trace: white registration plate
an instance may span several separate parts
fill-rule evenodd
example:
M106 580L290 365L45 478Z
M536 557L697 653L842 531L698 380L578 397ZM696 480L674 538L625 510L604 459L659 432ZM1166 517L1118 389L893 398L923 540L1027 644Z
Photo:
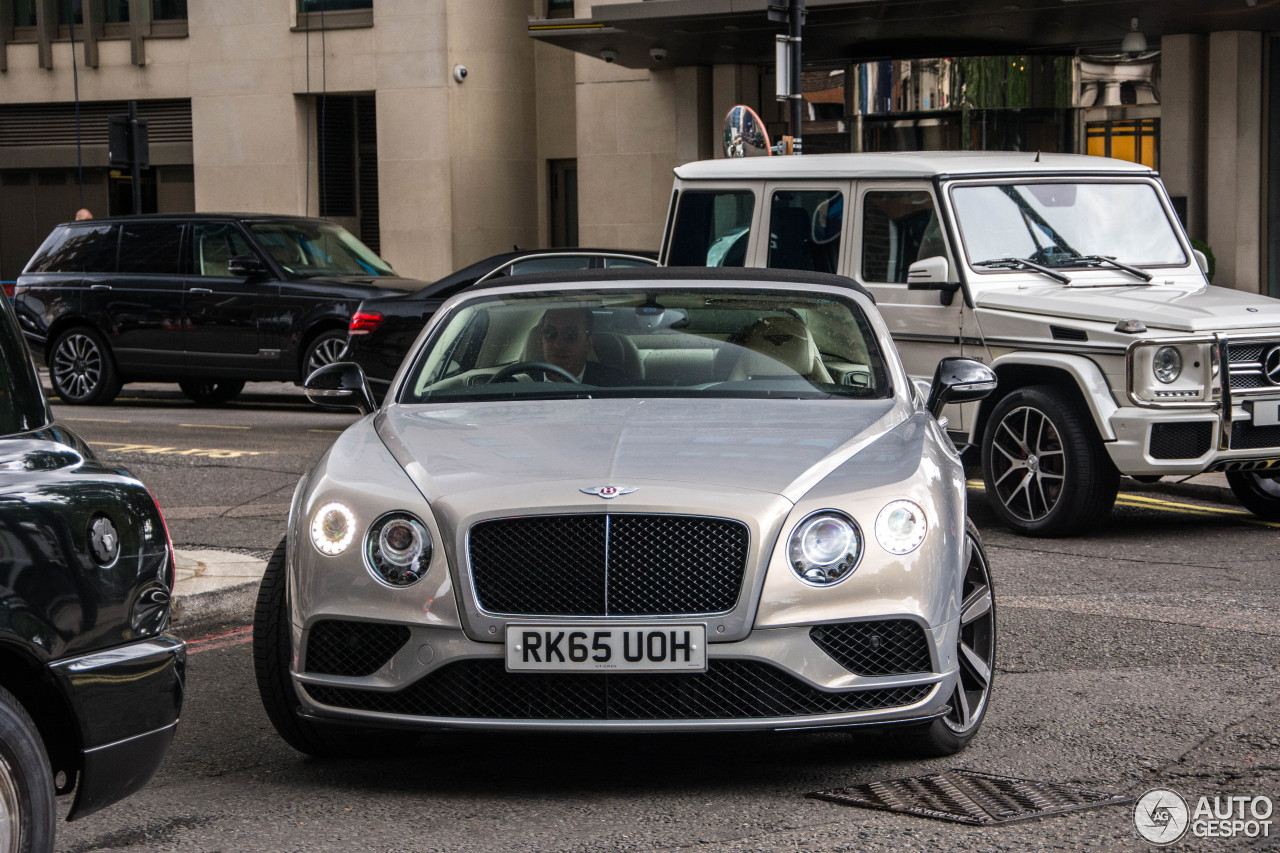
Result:
M1258 427L1280 425L1280 400L1254 400L1250 403L1253 426Z
M614 671L637 672L660 671L702 671L706 670L705 625L622 626L578 625L516 625L508 625L506 636L506 665L508 670L563 671Z

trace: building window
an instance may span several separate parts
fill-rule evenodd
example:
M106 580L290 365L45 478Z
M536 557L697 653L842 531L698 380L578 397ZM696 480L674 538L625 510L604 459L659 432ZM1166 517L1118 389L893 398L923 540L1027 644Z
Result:
M13 23L15 27L33 27L37 26L37 17L36 4L37 0L13 0L14 10L14 16Z
M372 0L297 0L297 24L294 31L324 28L328 29L368 27L373 25Z
M187 0L152 0L152 21L181 20L185 21L188 17L187 6Z
M1159 147L1159 118L1090 122L1086 126L1086 153L1090 155L1116 158L1142 164L1153 168L1157 168L1157 154Z
M547 18L571 18L575 16L574 5L574 0L547 0Z

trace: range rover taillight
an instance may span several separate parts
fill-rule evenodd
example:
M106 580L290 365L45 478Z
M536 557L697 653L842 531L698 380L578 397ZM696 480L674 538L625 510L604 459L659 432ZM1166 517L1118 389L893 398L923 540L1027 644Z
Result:
M380 313L372 312L357 312L352 317L349 325L348 334L352 336L369 334L380 326L384 319Z
M16 289L16 282L2 282L0 285L2 285L5 297L12 299L14 297Z

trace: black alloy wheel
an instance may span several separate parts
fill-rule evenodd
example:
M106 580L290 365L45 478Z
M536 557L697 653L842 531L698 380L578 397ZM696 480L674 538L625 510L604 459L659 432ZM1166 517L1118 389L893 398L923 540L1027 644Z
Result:
M317 336L309 345L302 363L302 371L301 380L304 384L306 379L316 370L329 364L339 361L346 349L346 333L336 330L328 330Z
M1262 471L1232 471L1226 473L1228 484L1242 505L1260 518L1273 521L1280 521L1280 473L1272 470Z
M57 813L52 774L44 746L31 717L12 694L0 687L0 853L45 853L52 850Z
M219 405L230 401L240 394L246 383L242 380L184 380L179 382L179 386L185 395L198 404L203 405Z
M1044 537L1072 535L1095 525L1112 509L1119 484L1119 473L1108 456L1088 414L1063 390L1046 385L1017 389L999 401L989 417L982 439L982 468L989 504L1002 521L1019 534Z
M965 567L961 590L959 623L956 642L957 678L949 696L947 713L929 724L907 727L896 733L897 740L904 751L916 757L941 757L955 754L964 749L977 733L988 711L995 676L996 634L995 600L988 562L980 535L974 523L966 519L965 552Z
M113 358L105 341L97 331L86 327L74 327L59 334L50 351L49 363L50 379L54 390L63 401L69 404L98 405L110 403L120 391L121 383Z

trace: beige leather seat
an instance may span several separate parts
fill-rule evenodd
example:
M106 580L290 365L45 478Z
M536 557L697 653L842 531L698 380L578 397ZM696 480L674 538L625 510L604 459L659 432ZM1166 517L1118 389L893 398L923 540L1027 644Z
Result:
M816 345L808 329L800 319L793 317L766 317L755 322L748 329L741 345L742 351L729 376L730 381L767 376L788 376L797 374L813 382L829 383L833 381L821 359Z

